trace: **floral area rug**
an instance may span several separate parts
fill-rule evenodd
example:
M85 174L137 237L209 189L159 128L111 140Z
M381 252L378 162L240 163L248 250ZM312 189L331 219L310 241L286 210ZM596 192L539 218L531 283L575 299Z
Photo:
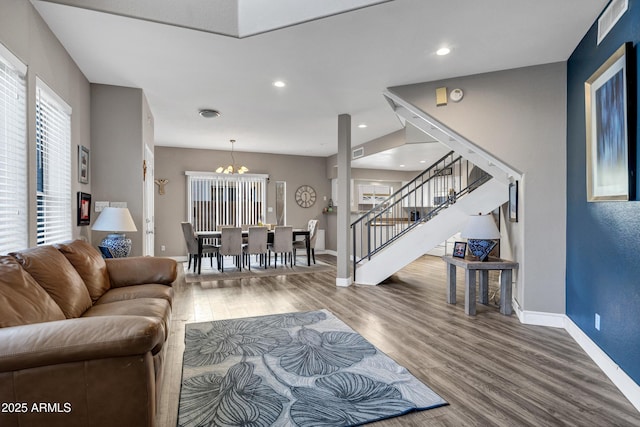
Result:
M353 426L393 417L414 411L434 408L448 404L443 399L403 368L326 310L187 324L178 420L178 426L295 426L304 427L335 426Z

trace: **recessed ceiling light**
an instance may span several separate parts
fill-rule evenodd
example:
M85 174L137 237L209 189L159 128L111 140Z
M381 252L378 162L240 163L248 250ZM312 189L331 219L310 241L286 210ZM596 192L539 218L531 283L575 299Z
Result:
M423 164L426 163L426 160L421 160L419 163Z
M362 123L358 125L358 128L367 128L367 125L364 123Z
M276 81L274 81L273 84L276 87L281 88L286 86L286 83L284 81L278 80Z
M399 165L399 167L404 168L405 166L406 165L403 164Z
M436 53L438 56L442 56L447 55L449 54L451 50L449 48L445 47L438 49Z
M220 112L216 110L210 109L203 109L199 110L199 115L204 118L213 118L218 117L220 116Z

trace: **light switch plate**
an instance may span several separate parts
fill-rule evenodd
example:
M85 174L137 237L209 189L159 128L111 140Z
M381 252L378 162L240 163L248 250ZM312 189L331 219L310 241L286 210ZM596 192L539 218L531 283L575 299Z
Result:
M109 202L107 201L96 201L94 205L95 212L101 212L105 207L109 207Z

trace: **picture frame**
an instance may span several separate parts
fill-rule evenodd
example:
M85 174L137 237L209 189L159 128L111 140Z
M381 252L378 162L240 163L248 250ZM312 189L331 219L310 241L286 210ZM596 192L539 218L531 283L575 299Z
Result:
M509 222L518 222L518 181L509 184L509 191L508 212Z
M634 116L630 115L628 63L632 47L628 41L621 46L593 73L585 83L586 145L586 170L587 202L606 201L627 201L630 197L630 158L629 137L630 133L629 118Z
M89 149L79 144L78 149L78 181L83 184L89 184L89 166L90 156Z
M457 242L457 240L454 244L452 255L454 257L461 258L465 258L466 253L467 243L465 242Z
M91 194L86 193L82 192L77 192L77 226L85 226L90 224L91 202Z

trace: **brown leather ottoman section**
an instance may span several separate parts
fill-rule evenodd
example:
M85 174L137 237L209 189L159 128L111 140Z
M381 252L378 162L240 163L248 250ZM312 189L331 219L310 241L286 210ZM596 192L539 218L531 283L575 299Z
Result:
M164 299L171 305L173 300L174 294L173 288L169 286L158 284L144 284L142 285L128 286L112 289L105 293L99 300L95 302L96 305L120 301L144 298L153 298Z
M166 300L157 298L137 298L139 299L118 301L95 305L84 313L82 317L112 316L129 315L133 315L158 318L162 322L163 330L163 338L157 347L153 349L153 354L160 350L164 342L168 338L168 334L171 318L171 306Z
M143 426L152 427L156 406L154 371L152 356L149 352L142 356L101 359L57 365L53 365L5 373L0 373L0 400L17 404L26 410L19 413L0 413L0 425L4 427L81 427Z

